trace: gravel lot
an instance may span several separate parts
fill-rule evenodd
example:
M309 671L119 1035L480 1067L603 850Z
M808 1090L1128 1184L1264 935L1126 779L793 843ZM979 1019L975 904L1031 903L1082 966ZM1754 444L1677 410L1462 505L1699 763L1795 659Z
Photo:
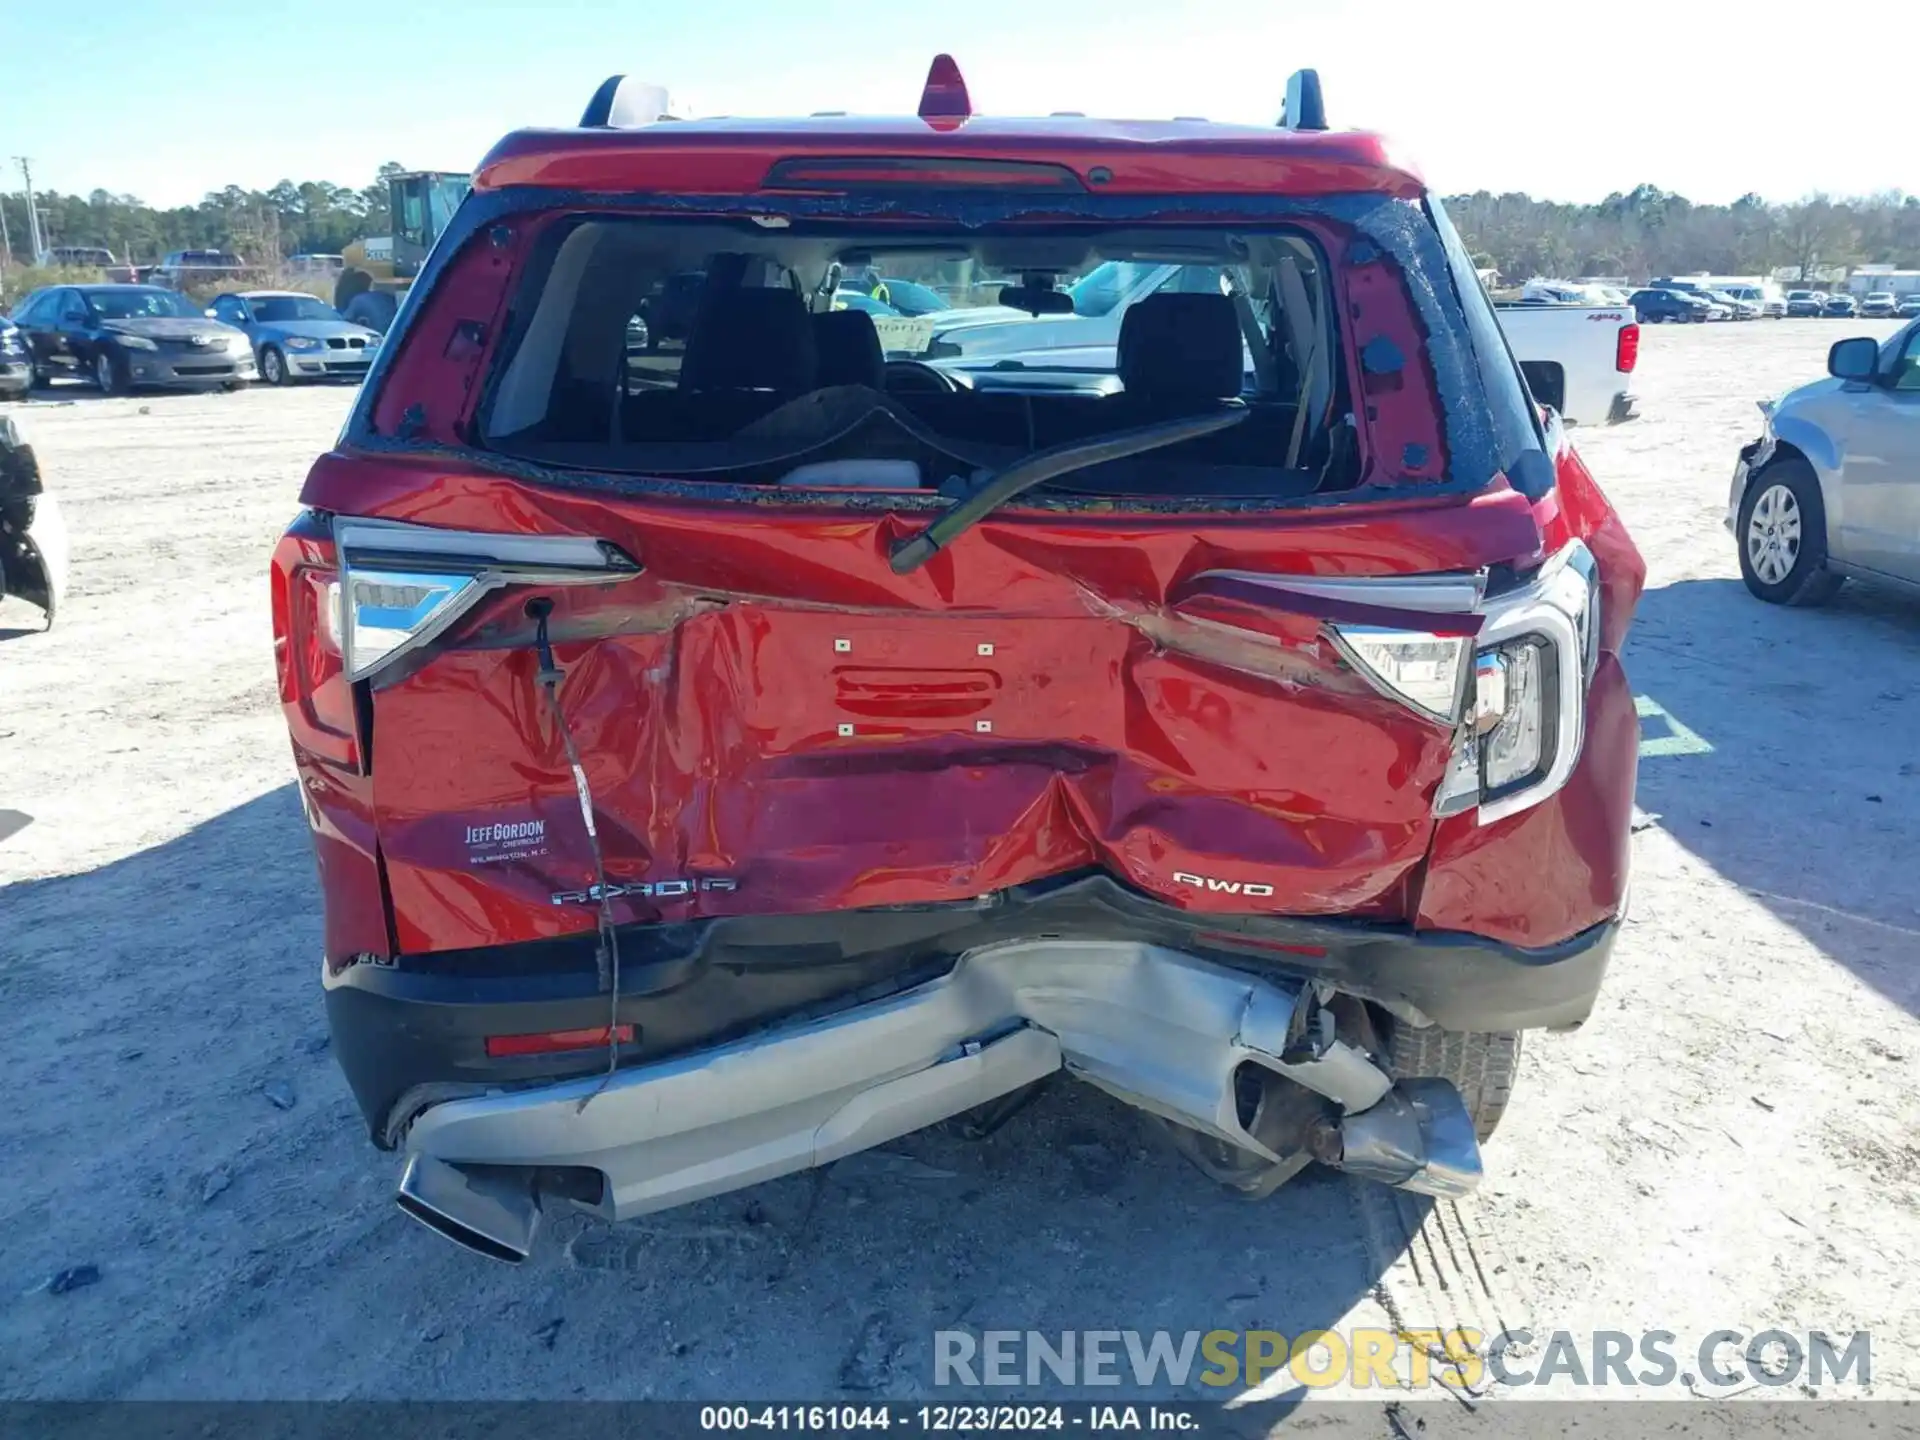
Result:
M701 1397L931 1394L935 1329L1279 1329L1385 1324L1551 1329L1873 1331L1873 1394L1920 1397L1920 669L1920 604L1850 586L1824 611L1777 611L1745 594L1720 517L1736 448L1757 429L1753 401L1820 373L1833 338L1891 326L1810 321L1652 329L1644 336L1641 421L1580 440L1647 554L1652 573L1629 653L1634 689L1654 705L1642 767L1635 907L1596 1017L1578 1034L1531 1037L1518 1094L1471 1202L1434 1206L1314 1174L1257 1207L1217 1192L1096 1091L1063 1083L984 1142L930 1131L873 1156L615 1229L570 1218L548 1228L536 1260L516 1271L471 1258L401 1217L389 1200L396 1166L371 1149L328 1049L319 991L317 893L271 675L266 565L310 459L334 439L351 395L339 389L101 400L77 389L27 408L74 541L74 596L51 634L20 601L0 605L0 808L31 820L0 840L0 999L16 1096L0 1123L0 1394L12 1397ZM97 1266L98 1282L55 1294L50 1276ZM1468 1412L1434 1401L1434 1435Z

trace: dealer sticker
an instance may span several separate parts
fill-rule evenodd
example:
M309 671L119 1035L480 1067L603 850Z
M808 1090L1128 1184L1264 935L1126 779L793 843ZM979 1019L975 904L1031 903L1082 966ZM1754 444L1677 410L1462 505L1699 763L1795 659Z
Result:
M469 865L481 865L533 858L547 854L544 819L523 820L465 826L465 840Z

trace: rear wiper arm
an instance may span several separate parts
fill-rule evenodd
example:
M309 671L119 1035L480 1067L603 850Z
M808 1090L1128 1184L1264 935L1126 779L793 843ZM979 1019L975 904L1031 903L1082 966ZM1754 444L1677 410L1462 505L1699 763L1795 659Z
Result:
M1001 471L977 476L973 490L963 500L893 548L889 565L896 574L910 574L998 506L1033 487L1071 471L1136 455L1229 428L1244 421L1251 412L1239 401L1229 401L1212 411L1124 431L1087 441L1076 441L1032 454Z

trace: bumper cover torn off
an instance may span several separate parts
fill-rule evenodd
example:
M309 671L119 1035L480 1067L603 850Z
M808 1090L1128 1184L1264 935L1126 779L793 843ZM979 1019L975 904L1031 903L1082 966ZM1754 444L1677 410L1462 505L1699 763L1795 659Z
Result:
M1300 983L1230 969L1180 952L1138 943L1046 939L970 951L948 974L903 993L709 1049L593 1077L449 1101L427 1108L408 1129L402 1207L437 1230L496 1258L516 1259L530 1247L545 1175L598 1172L596 1211L614 1221L678 1205L839 1159L1005 1095L1064 1068L1132 1105L1273 1162L1284 1158L1246 1128L1241 1068L1256 1066L1262 1083L1293 1083L1325 1107L1310 1144L1315 1157L1387 1183L1439 1196L1466 1193L1479 1179L1479 1155L1464 1104L1445 1081L1393 1082L1365 1053L1333 1035Z

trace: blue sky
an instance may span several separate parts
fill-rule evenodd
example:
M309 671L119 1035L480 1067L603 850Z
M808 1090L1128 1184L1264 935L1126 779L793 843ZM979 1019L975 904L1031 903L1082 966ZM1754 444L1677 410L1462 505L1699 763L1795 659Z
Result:
M834 0L597 0L593 3L421 0L296 5L280 0L0 0L0 154L8 190L19 184L10 156L34 156L36 185L71 192L103 187L161 204L186 203L227 182L261 189L284 177L364 185L384 159L419 168L470 168L500 133L524 124L571 124L601 78L622 71L663 83L695 113L776 114L828 109L911 112L932 54L945 48L959 59L978 109L1013 115L1066 109L1131 118L1183 115L1270 124L1291 68L1319 68L1333 123L1387 130L1442 190L1519 189L1558 199L1587 200L1646 181L1704 200L1920 188L1913 56L1920 43L1920 4L1834 7L1833 42L1774 40L1766 8L1711 0L1618 0L1588 10L1605 28L1582 29L1579 11L1534 0L1336 0L1025 3L857 4Z

